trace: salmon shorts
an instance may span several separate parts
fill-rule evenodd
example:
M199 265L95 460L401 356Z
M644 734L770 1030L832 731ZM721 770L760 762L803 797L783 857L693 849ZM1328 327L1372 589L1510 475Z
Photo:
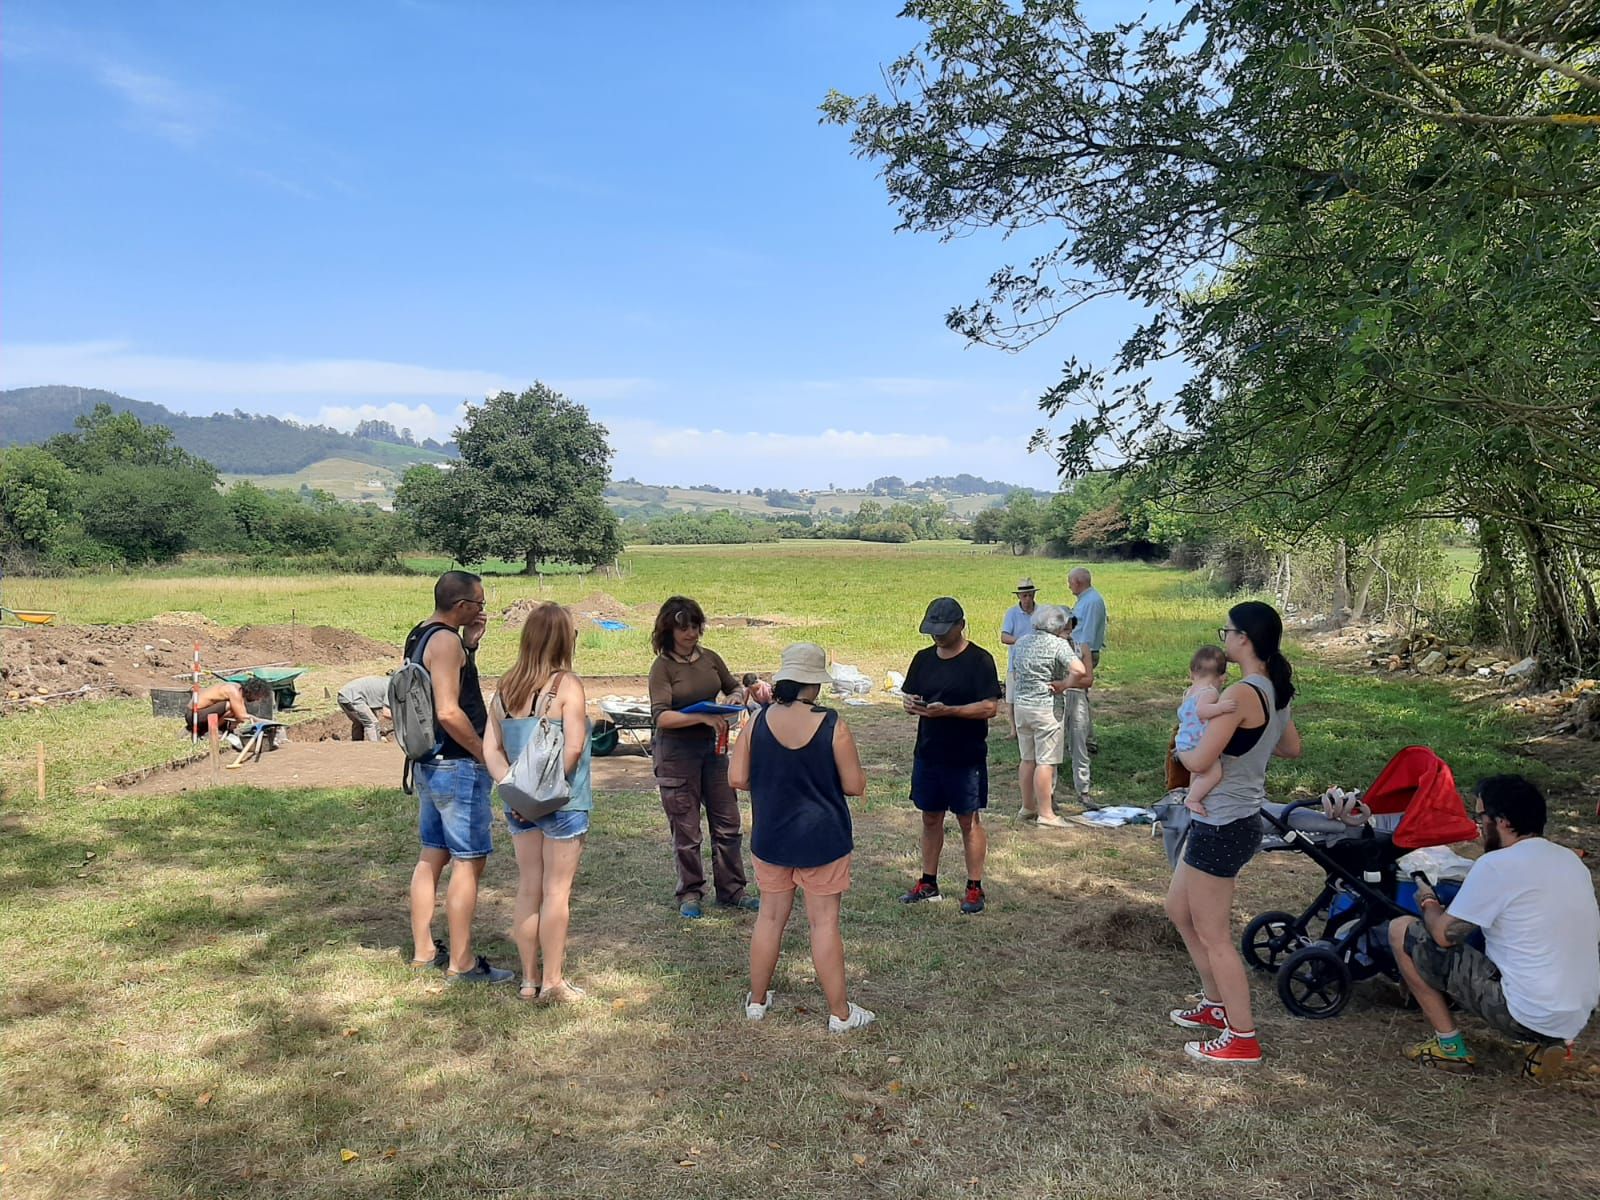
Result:
M770 864L752 855L757 885L761 894L793 892L797 887L807 895L837 895L849 891L851 855L847 854L840 858L817 867L801 868L784 867Z

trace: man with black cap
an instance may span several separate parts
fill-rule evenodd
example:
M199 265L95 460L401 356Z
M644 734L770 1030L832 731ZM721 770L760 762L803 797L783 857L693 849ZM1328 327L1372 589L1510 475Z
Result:
M986 902L981 881L988 842L978 814L987 806L987 724L997 713L1001 687L993 656L967 639L964 612L957 600L943 596L930 602L919 630L934 641L914 656L903 685L905 711L919 718L911 784L911 801L922 812L921 845L923 875L900 901L910 903L941 899L936 875L945 837L945 813L954 813L961 830L967 877L961 912L968 915L983 911Z

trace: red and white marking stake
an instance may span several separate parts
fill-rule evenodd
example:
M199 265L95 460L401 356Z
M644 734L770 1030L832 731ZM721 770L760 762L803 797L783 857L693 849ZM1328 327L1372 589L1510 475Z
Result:
M197 642L193 644L193 653L191 683L191 746L197 744L199 739L198 728L199 697L201 673L201 643Z

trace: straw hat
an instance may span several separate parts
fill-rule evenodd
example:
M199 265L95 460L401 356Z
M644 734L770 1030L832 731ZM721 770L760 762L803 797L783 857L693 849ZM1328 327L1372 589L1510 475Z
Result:
M1015 594L1032 593L1037 591L1036 587L1031 577L1023 577L1019 582L1015 590Z

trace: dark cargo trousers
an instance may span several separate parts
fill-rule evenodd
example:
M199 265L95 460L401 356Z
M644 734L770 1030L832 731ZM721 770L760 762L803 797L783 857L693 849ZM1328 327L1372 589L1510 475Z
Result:
M658 729L653 738L655 774L671 833L678 877L676 896L680 902L690 896L700 898L706 894L700 810L704 807L713 847L712 862L716 901L722 904L736 904L743 898L747 883L742 854L742 826L736 795L728 780L728 756L717 752L710 736L685 736Z

